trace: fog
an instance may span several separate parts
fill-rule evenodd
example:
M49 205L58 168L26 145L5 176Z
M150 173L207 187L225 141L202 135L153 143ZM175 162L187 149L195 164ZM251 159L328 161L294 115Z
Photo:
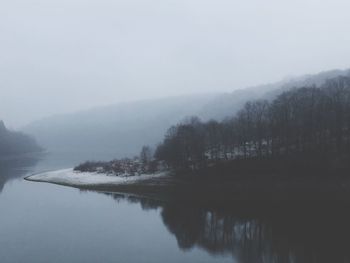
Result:
M11 127L17 128L46 116L120 102L186 94L213 92L225 92L253 85L272 82L287 76L318 72L330 69L349 67L350 55L349 14L350 2L346 0L295 0L291 1L269 0L264 1L220 0L215 1L201 0L112 0L5 0L0 2L0 117Z

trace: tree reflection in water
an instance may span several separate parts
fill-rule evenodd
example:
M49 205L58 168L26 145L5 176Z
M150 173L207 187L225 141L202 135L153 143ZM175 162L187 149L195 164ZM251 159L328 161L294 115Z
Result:
M23 177L29 172L30 168L32 168L37 164L40 159L39 156L31 156L21 157L6 160L2 159L0 159L0 193L1 193L3 189L5 184L10 180Z
M306 203L260 204L244 203L227 205L217 204L186 204L168 203L141 198L127 197L127 201L140 203L143 209L161 209L161 216L166 227L176 238L181 249L187 251L194 247L199 247L214 255L232 254L233 259L240 263L293 263L350 262L350 205L346 204L320 202ZM120 195L112 195L117 200L126 198Z

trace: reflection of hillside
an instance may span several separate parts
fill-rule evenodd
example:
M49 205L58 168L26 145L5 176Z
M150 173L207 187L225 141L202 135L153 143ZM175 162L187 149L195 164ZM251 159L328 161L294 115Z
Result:
M260 210L256 213L251 213L255 208L248 213L244 210L224 209L215 209L209 210L191 207L187 208L167 206L163 208L162 216L164 222L168 228L177 238L180 247L187 248L199 246L211 253L219 253L230 252L241 262L284 262L348 262L350 254L350 228L348 224L350 217L345 210L333 208L322 209L309 207L305 208L296 208L291 210L284 208Z
M196 246L204 249L211 254L231 254L239 263L291 263L350 262L350 214L348 210L350 206L346 205L340 205L296 204L290 204L283 206L254 206L250 204L227 207L212 206L208 208L194 205L167 204L150 200L134 198L129 198L131 202L139 202L145 209L160 208L163 221L168 230L175 236L181 249L187 250ZM122 197L115 196L116 200Z
M39 160L37 157L32 156L28 156L24 158L17 158L10 160L0 160L0 194L2 190L7 181L25 176L28 171L28 169L35 166Z

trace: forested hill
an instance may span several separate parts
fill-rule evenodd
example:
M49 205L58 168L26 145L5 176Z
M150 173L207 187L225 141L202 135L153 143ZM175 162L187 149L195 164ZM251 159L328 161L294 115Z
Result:
M234 163L245 159L251 168L252 160L264 160L273 169L280 165L285 169L289 167L286 162L293 167L300 166L306 169L318 169L322 171L326 169L344 171L350 171L350 77L340 76L328 80L319 87L314 85L291 89L280 94L274 99L269 101L264 99L249 101L235 114L221 122L216 121L202 122L197 118L192 118L187 121L171 127L168 131L163 142L156 151L156 159L162 160L175 169L197 169L209 167L222 163Z
M314 75L310 75L287 79L275 83L248 88L227 93L199 94L177 97L122 103L93 109L70 114L54 116L34 122L23 129L24 132L33 135L44 148L51 152L69 152L79 155L83 154L85 159L105 159L121 158L126 156L131 157L139 153L139 149L146 144L153 146L160 142L169 126L176 124L188 116L198 115L204 122L211 119L221 120L236 113L241 109L248 100L265 99L273 99L281 93L294 87L301 87L307 85L321 86L327 79L336 77L349 75L349 71L333 70Z
M36 143L35 139L31 137L20 132L11 131L6 128L4 122L0 120L0 158L6 158L10 156L13 156L42 151L42 148Z
M312 75L312 74L287 78L277 82L263 85L260 85L244 89L237 90L230 93L224 94L215 98L207 104L197 113L193 113L193 115L197 115L203 120L207 120L211 119L220 120L235 113L243 107L246 102L250 100L263 99L271 100L283 92L294 88L312 86L320 87L329 79L335 78L339 76L350 76L350 69L346 70L331 70Z

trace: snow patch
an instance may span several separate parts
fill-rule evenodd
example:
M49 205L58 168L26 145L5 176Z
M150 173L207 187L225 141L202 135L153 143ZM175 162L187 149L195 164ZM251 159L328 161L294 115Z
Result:
M133 182L151 179L167 175L166 171L153 174L144 174L137 176L133 176L125 177L108 175L99 173L81 172L74 171L72 167L71 169L66 169L47 172L42 173L29 176L25 178L26 180L40 182L45 182L65 185L76 186L86 186L109 185L128 184Z

